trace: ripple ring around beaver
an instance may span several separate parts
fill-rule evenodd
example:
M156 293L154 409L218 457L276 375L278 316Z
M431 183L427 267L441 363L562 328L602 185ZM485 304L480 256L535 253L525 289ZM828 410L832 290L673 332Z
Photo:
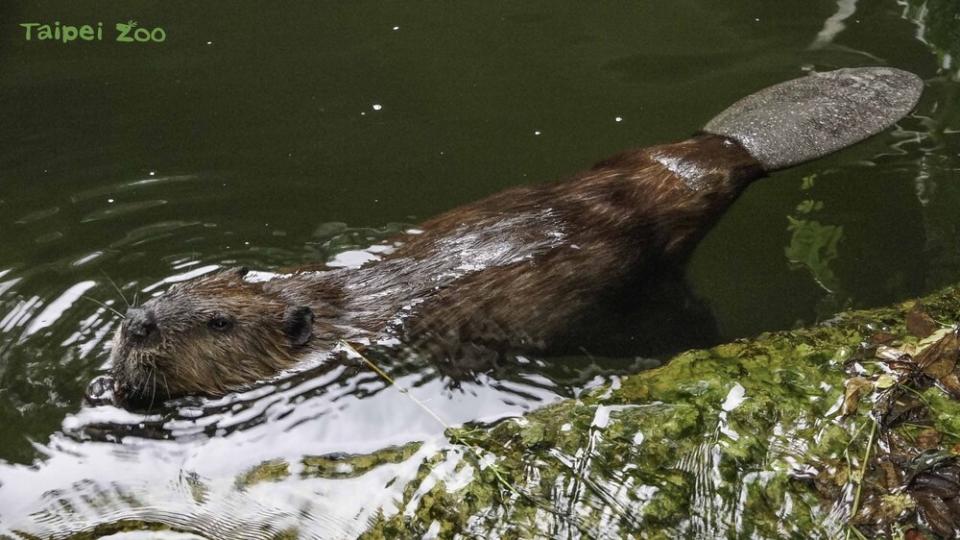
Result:
M772 172L827 155L885 130L913 109L922 92L923 81L909 72L887 67L862 67L813 74L769 87L742 99L715 117L690 139L619 153L561 182L510 189L440 215L394 239L392 251L358 268L330 268L318 263L267 277L236 267L175 285L163 294L128 310L113 339L110 377L95 380L88 392L93 401L105 395L130 408L157 399L187 396L220 397L295 368L308 355L322 354L341 359L369 345L418 355L452 380L486 369L505 355L554 352L605 298L624 297L683 264L700 239L750 184Z

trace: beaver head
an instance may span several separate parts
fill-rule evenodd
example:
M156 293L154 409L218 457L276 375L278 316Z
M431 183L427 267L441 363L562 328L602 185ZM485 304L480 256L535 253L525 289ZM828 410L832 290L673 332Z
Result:
M128 310L114 337L111 356L113 377L118 396L129 403L142 404L187 394L222 395L231 390L268 377L294 364L312 337L314 316L310 306L294 305L264 288L263 284L244 281L245 269L232 269L176 285L164 294Z

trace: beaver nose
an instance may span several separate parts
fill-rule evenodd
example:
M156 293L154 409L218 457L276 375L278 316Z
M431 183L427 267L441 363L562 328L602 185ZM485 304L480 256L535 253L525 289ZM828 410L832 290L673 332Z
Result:
M140 340L145 340L156 332L157 328L156 317L152 310L140 308L131 308L126 311L126 316L127 333L133 338Z

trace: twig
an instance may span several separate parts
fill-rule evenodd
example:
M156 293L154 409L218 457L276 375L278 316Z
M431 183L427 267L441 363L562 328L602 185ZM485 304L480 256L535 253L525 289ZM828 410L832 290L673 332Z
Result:
M847 533L846 538L849 540L852 530L861 538L864 536L855 528L852 522L855 518L859 508L862 490L868 464L872 450L876 434L877 422L871 418L872 424L870 435L860 469L860 473L856 492L847 528Z
M341 340L341 344L350 352L358 357L388 383L396 388L403 394L404 394L419 407L428 414L447 431L452 430L451 426L436 413L413 395L408 389L401 386L377 365L367 358L348 342ZM529 498L506 480L498 469L495 464L490 464L489 468L500 483L511 492L519 496ZM474 455L478 462L482 460L482 456L479 449L456 434L452 432L451 436L455 442L464 446L470 450Z

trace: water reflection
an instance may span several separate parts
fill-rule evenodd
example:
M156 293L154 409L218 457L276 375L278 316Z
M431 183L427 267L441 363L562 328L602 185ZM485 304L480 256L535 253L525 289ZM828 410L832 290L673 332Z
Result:
M357 359L319 355L257 387L216 399L187 398L151 405L147 411L128 411L103 401L76 409L81 387L94 371L107 368L108 344L125 308L176 283L218 270L238 253L230 243L211 250L224 231L196 220L157 220L105 236L102 249L68 248L46 267L0 269L0 331L6 336L1 372L6 383L20 385L20 392L0 396L0 415L19 410L22 418L30 418L30 408L43 407L47 423L30 430L8 421L11 437L28 445L22 434L32 432L40 439L26 447L13 443L3 450L8 463L0 466L0 534L20 530L43 536L85 530L126 520L141 520L221 538L256 536L296 529L302 534L345 536L361 532L379 511L389 512L426 458L445 448L457 455L444 434L444 427L469 422L494 423L604 383L617 374L646 365L646 361L550 362L522 356L494 374L482 374L454 385L414 355L394 359L369 353L396 383L392 385ZM381 241L410 226L396 223L380 229L353 229L339 223L316 229L302 254L251 244L243 252L266 270L321 258L338 267L355 267L391 249ZM115 205L116 193L132 198L159 182L202 183L195 175L166 179L140 179L74 195L74 202L95 201L103 208L83 210L80 221L93 224L148 212L157 205L137 202ZM128 280L125 268L150 246L187 228L195 228L202 258L194 250L164 255L165 264L147 273L147 279ZM431 482L465 483L472 473L453 462L433 473ZM56 291L41 285L43 273L52 271L76 276L76 282ZM59 219L61 212L43 210L18 219L23 225ZM267 463L286 469L281 481L254 480ZM365 468L351 463L358 456L370 456ZM109 277L99 267L109 259L114 269Z
M359 364L348 365L316 359L314 367L280 377L254 389L215 400L183 399L140 415L111 406L87 407L65 419L62 432L39 450L45 455L40 468L9 466L0 469L0 504L10 516L32 516L5 525L37 532L80 530L117 520L139 519L202 532L211 526L223 538L251 528L263 532L295 527L304 534L343 535L361 532L368 518L397 499L423 459L448 445L443 426L416 404L412 397L439 411L446 423L454 425L469 421L492 422L559 399L565 391L538 374L520 372L510 379L495 382L484 375L453 390L447 382L426 370L393 366L394 386ZM312 478L301 475L249 487L238 485L240 477L267 462L288 464L293 475L308 456L372 455L389 447L403 447L412 442L423 443L416 452L398 463L387 463L351 478Z

